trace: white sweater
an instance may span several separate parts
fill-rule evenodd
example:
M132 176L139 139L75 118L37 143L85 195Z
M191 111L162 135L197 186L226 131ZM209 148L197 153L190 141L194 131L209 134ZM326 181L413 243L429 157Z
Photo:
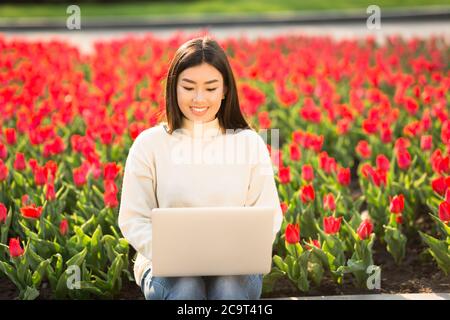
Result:
M140 285L144 271L151 267L152 253L152 226L150 215L152 208L185 207L236 206L273 206L277 210L274 219L273 241L281 226L282 213L275 183L272 164L265 140L256 131L248 129L236 131L232 134L222 132L217 118L200 126L189 119L183 118L182 128L169 135L166 123L147 129L140 133L131 146L125 165L118 221L119 227L123 235L138 253L134 266L134 274L137 284Z

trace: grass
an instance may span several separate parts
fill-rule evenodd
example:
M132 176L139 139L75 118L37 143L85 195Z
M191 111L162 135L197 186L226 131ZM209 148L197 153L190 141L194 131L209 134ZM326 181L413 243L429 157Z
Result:
M83 16L97 16L101 17L114 16L148 16L152 17L172 15L195 16L216 13L224 14L281 12L296 11L337 10L358 9L365 10L370 4L377 4L381 9L402 8L410 8L434 5L443 6L450 6L450 0L439 1L435 0L379 0L375 1L341 0L319 0L311 1L289 0L217 0L201 0L185 2L176 0L147 3L143 2L139 3L135 2L104 4L84 3L79 5ZM0 18L62 17L68 17L66 10L69 4L0 4Z

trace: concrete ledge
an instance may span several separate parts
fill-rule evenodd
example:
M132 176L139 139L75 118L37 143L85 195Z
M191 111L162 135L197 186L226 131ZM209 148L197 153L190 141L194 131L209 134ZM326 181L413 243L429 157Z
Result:
M289 297L285 298L265 299L260 300L450 300L450 293L414 293L412 294L378 294L356 295L328 296L301 297Z
M129 17L125 16L115 17L84 17L81 9L81 30L126 29L144 29L187 28L253 26L286 25L336 24L365 23L368 16L365 9L357 10L331 11L311 11L257 14L210 14L191 16ZM421 8L381 10L381 22L411 22L450 21L450 6L434 6ZM68 31L66 27L66 15L56 18L0 18L0 31Z

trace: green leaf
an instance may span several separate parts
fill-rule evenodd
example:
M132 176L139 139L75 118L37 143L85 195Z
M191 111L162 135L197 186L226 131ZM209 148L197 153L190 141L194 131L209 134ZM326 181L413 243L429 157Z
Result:
M399 230L390 226L384 226L385 232L384 238L387 244L387 248L388 252L392 255L396 263L396 264L400 264L403 259L405 255L405 251L407 239Z
M80 289L83 290L84 290L97 296L105 296L105 293L100 289L94 285L94 284L87 281L80 281Z
M428 250L437 263L439 267L443 270L446 275L450 274L450 254L449 245L444 241L439 240L419 231L419 233L425 243L429 246Z
M39 291L36 288L27 286L26 290L21 294L21 298L24 300L32 300L36 299L39 295Z
M424 173L422 176L413 183L413 188L415 189L419 188L422 183L424 183L427 177L427 173Z
M322 265L320 263L308 261L308 274L309 276L313 281L316 286L320 286L320 284L324 274L324 269Z
M75 255L66 262L66 266L77 265L77 266L81 266L81 264L84 260L86 256L87 252L87 248L85 247L82 251Z
M276 267L274 267L269 274L263 276L263 292L266 294L272 292L277 281L285 275L286 275L286 273Z
M282 271L286 273L288 272L288 266L283 260L280 256L276 255L273 256L273 261L276 266Z
M34 287L39 287L42 280L44 276L48 266L50 262L50 259L48 259L41 262L38 267L34 272L32 276L32 280Z
M25 180L21 173L15 170L13 170L13 176L14 180L20 188L25 186Z
M122 270L123 265L122 254L120 254L116 256L116 257L108 271L108 281L111 290L115 289L117 289L113 291L120 290L120 285L118 288L116 284L120 278Z
M4 274L13 282L15 286L19 289L23 286L22 285L17 277L15 269L9 264L5 262L1 261L0 262L0 271Z

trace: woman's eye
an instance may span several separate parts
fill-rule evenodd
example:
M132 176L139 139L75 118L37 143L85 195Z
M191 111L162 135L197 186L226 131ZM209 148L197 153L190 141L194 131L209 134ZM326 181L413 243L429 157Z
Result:
M193 90L193 88L189 88L183 87L185 90L189 91Z
M217 89L218 88L215 88L211 89L206 89L209 91L213 91Z

